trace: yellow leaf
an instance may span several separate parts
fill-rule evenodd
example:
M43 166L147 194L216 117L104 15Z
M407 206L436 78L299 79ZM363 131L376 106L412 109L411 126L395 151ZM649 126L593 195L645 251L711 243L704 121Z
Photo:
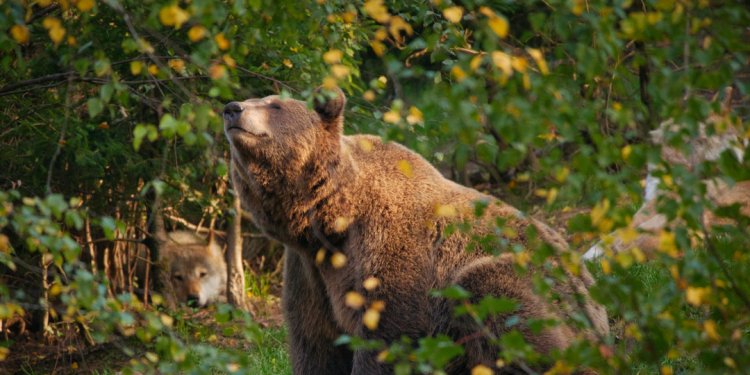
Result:
M553 375L572 374L574 370L575 369L568 364L563 361L559 360L554 363L556 364L550 369L550 370L545 373L545 375Z
M374 53L378 56L383 56L386 50L386 46L382 42L375 40L370 43L371 48L372 48Z
M343 57L343 52L337 49L331 49L323 54L323 60L328 64L336 64L340 63Z
M58 26L57 27L53 27L49 29L49 33L50 39L55 43L53 44L57 45L62 41L64 37L66 32L65 28Z
M471 373L471 375L492 375L493 371L488 367L480 364L472 368Z
M444 17L450 22L453 23L459 23L461 20L463 16L463 12L464 12L463 8L459 6L452 6L444 9L443 12Z
M410 36L413 34L413 30L412 26L399 16L394 16L396 17L392 17L389 23L389 32L394 39L399 43L402 43L404 38L401 33L402 31Z
M369 152L373 150L374 146L371 141L370 141L366 139L360 139L358 140L358 144L359 148L365 152Z
M8 356L10 352L9 348L5 347L0 347L0 362L4 361Z
M345 266L347 262L347 258L343 253L339 252L335 252L331 258L331 263L333 267L337 269L341 268Z
M440 217L452 218L458 216L458 210L453 205L447 204L437 204L434 211L435 215L435 216Z
M365 13L380 23L387 23L390 19L391 15L389 13L387 9L383 4L383 0L369 0L365 2L363 7Z
M161 314L160 317L162 324L167 327L172 327L172 326L174 322L174 318L169 315L165 314Z
M77 4L76 5L78 9L82 12L86 12L92 9L94 9L93 8L95 4L94 0L78 0Z
M67 44L71 46L73 46L77 45L77 41L75 37L69 35L67 38Z
M621 149L621 153L623 160L627 160L632 152L632 146L628 145L627 145Z
M230 47L230 43L223 33L220 33L214 36L214 40L220 50L228 50ZM289 60L284 60L287 61Z
M710 295L711 289L707 287L698 287L688 286L686 289L686 301L694 306L698 306L702 305L705 301L706 297Z
M556 188L550 188L547 195L546 203L549 205L550 205L555 201L557 196L558 196L558 189Z
M527 266L531 258L529 252L525 251L522 251L518 253L515 253L515 263L524 268Z
M381 28L377 29L373 35L373 39L377 41L383 41L388 38L388 33L384 27L379 27Z
M209 75L212 79L217 80L226 77L227 73L227 70L225 66L221 64L213 64L213 65L209 67Z
M394 124L398 123L401 119L400 113L399 112L394 110L390 110L383 115L383 120L386 122Z
M30 33L27 27L23 25L16 24L12 26L10 30L11 36L16 42L20 44L24 44L28 43L30 37Z
M638 327L635 323L629 323L625 328L624 332L626 337L630 337L638 341L640 341L642 337L642 334Z
M183 72L185 69L185 62L181 59L170 59L168 62L168 66L174 70L178 72Z
M488 19L488 25L495 34L501 38L506 38L509 30L509 26L508 22L505 17L499 16L493 16Z
M61 27L61 21L58 19L54 17L47 17L43 20L42 24L45 29L51 29L57 27Z
M419 124L423 123L423 114L417 107L413 106L411 106L409 110L409 114L408 114L406 119L408 123L412 125L416 124L420 123Z
M584 0L573 0L571 11L574 15L579 16L583 13L584 9Z
M542 53L539 49L532 48L528 48L527 51L531 57L532 57L539 68L540 72L544 75L549 74L549 70L545 60Z
M334 77L338 79L343 79L347 77L349 75L350 71L348 67L344 65L340 64L336 64L332 66L331 67L331 72ZM290 65L286 65L290 68L291 68L291 63L290 61Z
M736 368L736 362L730 357L725 357L723 360L724 364L731 368ZM3 359L1 358L0 358L1 361Z
M376 300L371 304L370 308L376 311L380 312L384 311L385 307L385 302L381 300Z
M7 236L3 234L0 234L0 253L2 253L9 254L11 249L9 240Z
M282 62L282 64L288 68L292 68L293 66L293 64L291 60L289 59L284 59Z
M161 23L166 26L174 26L175 29L179 29L183 24L189 20L190 16L189 12L188 12L181 8L177 4L173 4L161 8L159 14L159 18Z
M381 363L385 362L388 357L389 353L388 350L384 350L380 352L379 352L376 359L377 359L377 361ZM1 361L3 359L1 358L0 358Z
M325 259L326 254L326 250L322 248L318 250L318 251L316 254L315 261L318 265L322 264Z
M43 8L49 6L52 2L52 0L38 0L36 4Z
M720 336L717 331L717 326L714 320L708 320L704 322L703 327L709 339L713 341L720 341Z
M673 371L671 366L667 365L663 365L662 367L661 365L660 371L661 375L673 375Z
M677 257L679 254L675 241L675 235L673 232L661 231L659 235L657 249L661 252L665 253L671 257Z
M370 330L375 330L379 324L380 316L380 312L371 308L367 309L363 316L363 322L366 327Z
M365 298L360 294L354 291L351 291L345 294L345 305L351 308L356 309L357 309L363 306L365 302Z
M559 169L558 169L555 176L556 180L560 183L561 183L565 182L570 172L570 171L567 167L563 167Z
M413 169L411 164L406 160L402 159L397 162L396 168L407 178L412 178L414 175Z
M371 291L375 289L380 285L380 280L373 276L369 276L363 283L363 287L368 291Z
M600 262L602 268L602 272L606 275L609 275L611 272L611 266L608 260L606 259L602 259Z
M222 56L222 60L228 67L232 68L236 67L236 61L230 55L226 54Z
M526 72L528 65L528 61L523 57L518 57L515 56L511 57L511 64L514 70L518 71L518 72L522 73Z
M325 89L332 90L336 89L338 87L337 82L337 81L334 77L328 76L324 78L322 85Z
M346 230L350 225L353 221L353 218L349 217L342 217L340 216L335 218L334 225L334 231L338 233L340 233Z
M605 199L595 205L590 214L591 219L593 226L598 226L606 217L607 212L609 211L610 205L609 200Z
M483 59L482 55L477 55L472 58L469 65L472 71L476 71L481 65L482 61L483 63Z
M207 29L204 27L200 25L195 25L190 28L187 34L190 41L192 42L196 42L204 38L207 33Z
M149 74L154 75L154 76L158 74L159 70L158 66L154 64L150 64L148 68L148 70Z
M501 51L493 51L491 56L492 56L493 63L496 67L500 68L503 73L507 76L513 75L513 70L511 61L511 57L507 54Z
M637 247L634 247L631 251L637 263L642 263L646 260L646 256L645 255L641 249Z
M357 18L357 13L353 11L346 11L348 12L343 12L341 15L342 19L345 23L350 24L354 22Z
M626 228L618 229L617 234L618 238L621 239L624 244L628 244L638 238L638 232L635 228L629 227Z
M458 65L454 65L451 70L451 74L456 80L460 82L466 78L466 74Z
M370 90L368 90L363 93L363 99L370 102L374 101L376 99L376 95L374 91Z

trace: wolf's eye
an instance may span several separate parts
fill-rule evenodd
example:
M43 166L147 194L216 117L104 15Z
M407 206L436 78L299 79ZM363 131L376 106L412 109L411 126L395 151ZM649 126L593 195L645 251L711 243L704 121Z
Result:
M203 271L199 273L199 277L202 278L204 278L207 274L207 272Z
M183 276L181 275L177 274L172 276L174 277L173 278L178 281L182 281L183 280Z
M274 102L270 104L270 107L275 110L279 110L281 109L281 105L279 103L275 102Z

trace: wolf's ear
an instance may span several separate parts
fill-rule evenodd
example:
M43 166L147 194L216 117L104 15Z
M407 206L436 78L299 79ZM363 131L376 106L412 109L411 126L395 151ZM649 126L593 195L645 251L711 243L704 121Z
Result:
M329 125L333 125L336 127L343 125L343 114L346 103L346 98L342 90L337 87L330 89L320 86L313 91L313 105L314 109L321 119L328 130L335 130Z
M218 242L217 242L213 227L209 229L209 230L207 251L218 254L222 254L222 248Z

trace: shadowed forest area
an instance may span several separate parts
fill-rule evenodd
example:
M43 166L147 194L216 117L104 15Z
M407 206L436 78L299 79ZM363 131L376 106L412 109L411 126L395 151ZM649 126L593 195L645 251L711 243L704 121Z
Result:
M571 251L555 261L542 249L507 248L517 268L542 267L576 275L587 266L596 280L589 293L608 310L611 333L594 339L580 337L568 348L543 358L517 333L515 309L492 299L474 304L458 289L435 292L462 305L464 313L481 322L485 314L507 313L507 334L494 338L501 348L496 367L518 363L527 374L542 360L549 374L566 374L582 368L602 373L745 373L750 364L750 158L746 149L750 140L750 5L740 0L544 0L318 1L276 0L0 0L0 373L291 373L281 308L283 246L264 237L241 208L230 179L230 152L221 116L225 103L275 94L313 103L314 88L341 88L347 97L344 132L373 134L418 152L451 180L498 197L565 234ZM337 341L354 349L378 350L397 374L439 374L463 350L462 343L440 336L388 343L347 336ZM226 260L227 295L202 306L203 296L178 270L178 264L190 264L182 250L168 251L164 236L188 231L199 253L216 244ZM535 292L550 299L550 279L534 279ZM478 365L471 374L490 374L493 370ZM594 245L598 256L582 259ZM497 232L509 236L498 219ZM573 324L587 325L578 313ZM409 165L395 166L408 175Z

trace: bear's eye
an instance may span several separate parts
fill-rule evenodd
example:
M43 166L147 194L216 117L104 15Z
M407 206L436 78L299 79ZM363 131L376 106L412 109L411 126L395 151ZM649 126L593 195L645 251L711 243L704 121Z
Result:
M275 102L274 102L270 104L270 107L275 110L279 110L281 109L281 105L279 103Z

